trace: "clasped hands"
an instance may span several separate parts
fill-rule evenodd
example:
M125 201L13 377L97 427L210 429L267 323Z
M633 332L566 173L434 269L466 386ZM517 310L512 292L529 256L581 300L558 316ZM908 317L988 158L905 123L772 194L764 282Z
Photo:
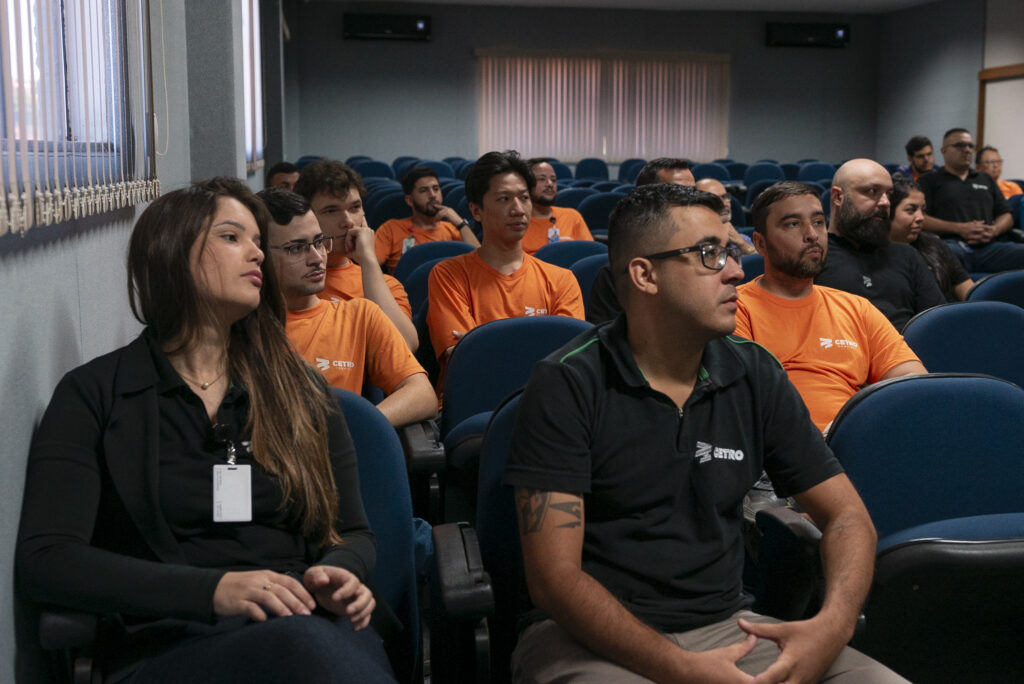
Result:
M216 587L213 600L215 614L224 616L244 615L255 621L264 622L268 616L310 615L318 604L327 610L349 619L355 631L366 628L376 603L372 593L352 572L339 567L319 565L306 569L301 582L290 576L268 570L229 572L223 576Z

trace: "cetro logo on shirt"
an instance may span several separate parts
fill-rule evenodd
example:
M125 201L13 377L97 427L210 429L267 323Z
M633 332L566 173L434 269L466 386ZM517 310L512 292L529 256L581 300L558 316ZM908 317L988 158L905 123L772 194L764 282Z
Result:
M316 364L319 371L324 372L332 368L343 369L350 369L355 368L354 362L341 360L331 360L319 357L316 357Z

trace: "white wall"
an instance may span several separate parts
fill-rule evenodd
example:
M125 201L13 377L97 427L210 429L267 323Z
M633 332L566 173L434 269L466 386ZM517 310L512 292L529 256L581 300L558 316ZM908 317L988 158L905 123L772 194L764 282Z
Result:
M998 148L1004 161L1002 178L1024 179L1024 104L1024 77L1003 81L989 82L987 89L984 143ZM984 68L990 68L1024 64L1024 4L1018 0L987 0Z

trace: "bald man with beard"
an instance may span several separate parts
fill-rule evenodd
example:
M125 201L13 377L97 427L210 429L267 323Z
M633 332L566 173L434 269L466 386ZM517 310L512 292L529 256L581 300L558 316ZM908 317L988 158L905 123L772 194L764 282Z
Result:
M922 257L910 245L889 242L891 177L884 167L869 159L853 159L842 165L836 172L830 192L831 216L828 232L828 254L824 268L815 279L815 283L857 294L871 301L899 331L918 312L946 302Z

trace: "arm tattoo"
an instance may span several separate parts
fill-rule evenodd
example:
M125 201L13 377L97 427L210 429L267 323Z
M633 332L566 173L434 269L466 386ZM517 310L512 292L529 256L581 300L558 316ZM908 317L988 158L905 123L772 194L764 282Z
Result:
M573 528L581 526L581 511L580 502L578 499L551 504L551 508L558 510L573 517L574 520L558 525L559 528Z
M525 535L536 532L541 529L550 496L550 492L545 492L534 489L524 489L517 495L517 505L520 515L520 525L521 533Z

